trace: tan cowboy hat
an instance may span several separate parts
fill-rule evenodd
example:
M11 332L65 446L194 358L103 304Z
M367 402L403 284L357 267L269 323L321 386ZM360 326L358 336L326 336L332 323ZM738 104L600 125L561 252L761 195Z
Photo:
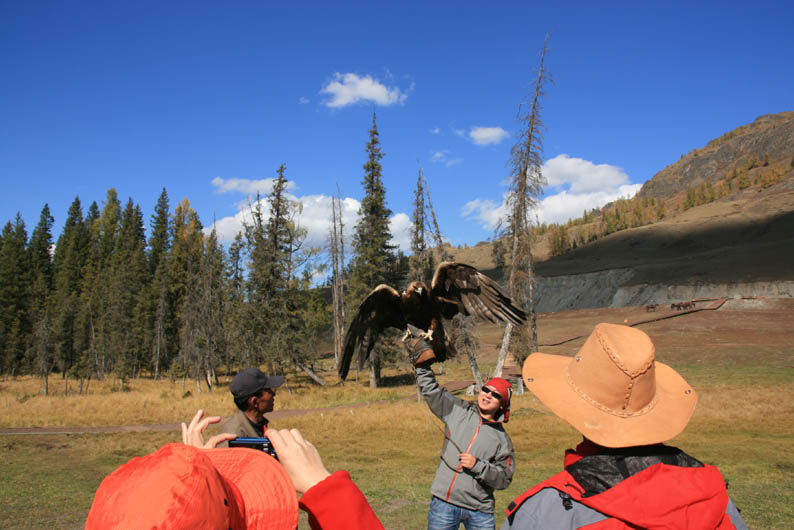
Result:
M524 363L523 376L528 388L557 415L569 423L587 438L600 445L614 448L647 445L664 442L676 436L686 427L697 403L697 394L677 372L665 364L654 361L655 348L648 335L637 329L622 325L602 323L597 325L575 357L533 353Z

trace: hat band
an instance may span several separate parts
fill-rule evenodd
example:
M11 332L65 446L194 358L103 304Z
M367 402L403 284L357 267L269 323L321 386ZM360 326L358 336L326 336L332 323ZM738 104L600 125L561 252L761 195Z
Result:
M646 406L639 410L632 412L619 411L608 407L592 398L582 389L577 386L573 380L568 369L566 367L566 377L568 385L586 401L595 407L609 414L623 418L638 417L646 414L652 410L657 402L658 393L655 393L652 399ZM633 387L634 380L632 379L626 401L627 402L630 395L631 387Z

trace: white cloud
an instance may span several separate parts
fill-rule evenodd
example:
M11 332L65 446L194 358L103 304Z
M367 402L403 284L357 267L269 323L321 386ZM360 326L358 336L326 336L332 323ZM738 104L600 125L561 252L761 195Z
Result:
M538 210L538 217L540 222L555 223L564 223L571 219L581 217L584 211L599 207L620 198L632 198L642 186L641 184L626 184L619 187L586 193L570 193L564 190L554 195L548 196L543 199Z
M308 104L310 103L310 99L302 96L299 99L299 103L302 104Z
M494 230L507 213L506 203L504 199L500 205L491 200L478 198L465 204L461 211L464 218L473 218L481 223L482 228L490 231Z
M331 215L331 197L324 195L309 195L298 197L287 193L287 198L300 203L301 207L296 219L299 225L307 230L307 235L304 245L311 246L326 246ZM256 205L253 203L240 203L238 212L234 215L217 220L215 226L219 239L226 242L232 241L238 232L242 231L244 223L252 223L252 208ZM351 198L345 198L342 202L342 218L345 226L346 238L352 234L352 228L358 221L359 202ZM261 199L266 219L269 215L269 211L265 196Z
M443 163L447 167L451 167L459 164L463 162L464 158L454 158L452 159L448 158L449 152L448 150L442 150L434 153L431 157L431 161L435 163Z
M547 178L549 185L547 189L557 192L543 197L533 215L542 223L563 223L571 219L581 217L584 211L599 207L620 198L632 198L639 190L642 184L631 184L628 175L619 167L606 164L595 164L589 161L560 154L543 165L543 173ZM462 210L462 216L476 221L485 229L493 230L508 210L504 197L500 204L488 199L476 199L466 204Z
M470 129L469 134L470 139L477 145L483 146L493 144L497 144L509 136L509 133L501 127L485 127L475 126Z
M331 211L332 197L322 194L299 196L287 194L288 199L301 203L300 211L296 218L299 225L307 230L307 236L304 245L314 247L326 247L331 219ZM238 204L239 211L234 215L217 220L215 224L216 233L221 241L231 242L238 233L242 231L245 222L250 224L252 220L252 208L256 205L252 202L245 201ZM400 212L393 215L389 220L392 237L392 244L398 245L404 252L410 251L410 232L411 222L408 215ZM342 200L342 216L346 240L351 241L354 228L359 219L358 211L360 207L360 201L349 197ZM265 196L262 197L263 212L268 216L268 207ZM211 226L205 229L207 233L212 230Z
M583 193L615 188L629 182L629 178L622 168L607 164L598 164L579 158L574 158L565 154L561 154L549 160L544 164L543 173L546 177L550 187L555 188L568 185L570 193Z
M404 103L407 97L399 88L386 86L376 79L369 75L362 77L353 73L335 73L332 80L321 89L320 94L327 94L331 97L323 103L326 107L339 108L359 103L370 102L384 106Z
M398 246L404 253L410 252L411 236L411 221L409 216L404 213L397 213L390 218L389 222L389 226L392 237L391 243Z
M436 127L432 129L431 128L429 132L432 134L436 135L440 134L440 128L438 127Z
M466 133L466 130L464 129L453 129L453 134L457 135L455 136L465 137Z
M237 192L249 195L254 195L259 192L263 196L268 194L272 191L273 185L276 179L272 178L268 178L257 180L234 178L228 179L224 179L220 177L216 177L211 182L215 188L215 193L222 193ZM287 189L296 189L295 182L289 181L287 185Z

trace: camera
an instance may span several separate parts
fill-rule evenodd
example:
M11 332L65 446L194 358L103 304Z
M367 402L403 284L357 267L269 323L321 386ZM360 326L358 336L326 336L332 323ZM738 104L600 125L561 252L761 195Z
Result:
M253 438L240 437L228 441L229 447L244 447L262 451L270 455L278 460L275 449L272 446L271 442L267 437L259 438Z

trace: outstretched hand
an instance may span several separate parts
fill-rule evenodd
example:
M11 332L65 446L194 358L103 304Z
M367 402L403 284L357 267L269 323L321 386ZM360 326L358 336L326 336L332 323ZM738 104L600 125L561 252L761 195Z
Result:
M213 416L202 419L204 411L199 409L188 426L184 422L181 424L182 436L182 441L184 444L202 449L209 449L217 447L217 445L225 441L234 439L238 436L230 433L222 433L214 436L205 443L203 437L203 432L209 424L220 423L221 417L217 416Z
M298 429L285 430L268 430L267 434L278 456L280 462L287 472L296 490L302 494L321 481L330 476L322 461L320 454L312 443L304 439Z

